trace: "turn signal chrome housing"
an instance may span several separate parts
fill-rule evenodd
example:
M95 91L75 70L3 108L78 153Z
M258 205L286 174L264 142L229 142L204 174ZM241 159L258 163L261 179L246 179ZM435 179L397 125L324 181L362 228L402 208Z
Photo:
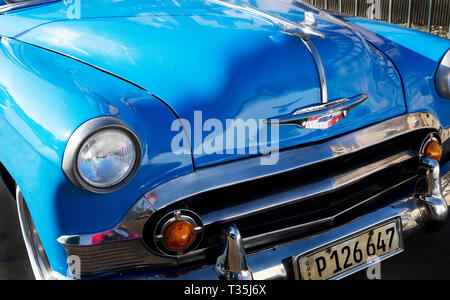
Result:
M425 157L433 159L438 163L441 159L443 154L442 147L438 139L432 135L431 135L426 138L421 150L421 155L423 158Z
M193 250L200 244L203 232L203 226L200 217L192 211L183 209L174 211L164 216L158 223L155 229L154 239L156 248L163 254L170 256L177 256L185 254L188 252Z

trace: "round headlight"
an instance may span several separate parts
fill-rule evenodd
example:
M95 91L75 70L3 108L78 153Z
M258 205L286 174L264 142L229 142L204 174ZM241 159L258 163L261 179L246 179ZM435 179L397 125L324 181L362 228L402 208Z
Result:
M142 153L141 145L137 136L120 121L114 118L108 117L100 117L102 118L93 119L80 126L71 136L65 149L62 167L66 175L73 183L82 188L95 193L107 193L115 191L127 184L133 177L136 173L141 159Z
M77 164L78 170L81 177L84 181L93 186L101 188L106 187L110 187L120 183L131 173L136 161L136 150L132 140L125 132L115 129L106 129L95 134L89 138L81 147L78 155Z

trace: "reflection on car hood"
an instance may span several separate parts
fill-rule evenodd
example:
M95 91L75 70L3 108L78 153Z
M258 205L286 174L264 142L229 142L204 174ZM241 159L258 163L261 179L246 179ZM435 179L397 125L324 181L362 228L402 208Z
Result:
M285 33L279 25L263 17L211 1L130 1L113 2L102 0L81 1L79 7L68 7L62 2L10 14L0 18L0 25L8 20L10 25L17 20L20 30L6 29L3 34L77 59L127 80L145 89L161 99L194 130L194 111L201 111L203 121L213 118L225 125L227 119L262 120L292 113L301 108L319 104L321 100L320 85L314 60L304 43L294 35ZM296 22L303 22L305 10L313 13L318 24L317 29L326 35L324 39L316 38L312 39L322 59L327 80L328 96L330 101L367 93L369 98L352 111L344 120L327 130L305 129L294 126L280 126L276 142L282 148L313 142L347 132L404 113L405 108L400 78L394 67L385 56L367 44L356 32L334 17L293 0L236 1L241 5L251 5ZM246 138L246 146L237 153L224 143L223 147L229 154L206 155L202 150L202 144L193 142L195 165L204 166L252 154L247 145L260 143L257 134L249 134ZM256 152L263 152L259 147Z

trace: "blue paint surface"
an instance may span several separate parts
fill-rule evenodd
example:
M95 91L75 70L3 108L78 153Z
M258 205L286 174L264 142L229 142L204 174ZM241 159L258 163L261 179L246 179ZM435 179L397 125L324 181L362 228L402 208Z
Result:
M22 189L53 268L64 275L66 266L64 251L55 239L62 235L97 232L109 229L118 223L133 204L147 191L161 183L203 167L252 155L249 148L255 141L255 136L246 136L244 149L232 148L234 155L195 153L196 147L202 147L207 133L198 144L191 136L184 155L175 155L171 150L171 140L179 132L171 130L179 117L194 125L194 111L202 111L203 120L214 118L225 124L227 119L265 119L287 114L303 107L320 103L320 86L314 62L305 45L297 37L284 33L280 27L266 19L209 1L180 0L176 1L161 1L127 0L121 1L92 0L82 1L79 8L58 2L0 13L0 160L10 172ZM320 30L327 38L313 40L322 58L327 79L330 100L368 93L369 99L352 111L349 116L328 130L301 129L293 126L280 127L279 143L281 148L293 147L334 137L410 111L429 111L436 114L444 126L450 127L449 101L439 98L434 90L433 77L439 60L448 48L448 41L417 33L355 19L351 20L354 25L292 0L268 0L264 1L242 1L298 22L304 21L304 11L314 12ZM62 158L67 141L73 132L87 120L102 116L111 116L119 119L135 130L143 145L143 158L137 176L123 189L108 195L97 195L79 189L68 180L61 169ZM423 50L414 43L413 38L431 46Z
M450 40L426 33L390 24L358 18L351 18L349 19L365 38L376 47L385 53L400 71L405 89L405 97L407 104L408 112L430 112L437 116L444 128L450 128L450 100L442 98L438 95L435 85L435 76L438 66L444 55L450 48Z

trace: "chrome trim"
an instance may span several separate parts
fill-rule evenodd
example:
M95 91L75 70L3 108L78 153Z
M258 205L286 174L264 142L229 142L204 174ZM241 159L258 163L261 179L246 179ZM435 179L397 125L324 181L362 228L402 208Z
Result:
M126 232L133 239L142 237L142 230L145 223L153 213L181 200L207 192L242 183L296 170L319 163L351 154L414 131L424 129L434 130L444 136L441 126L435 116L429 113L414 113L394 118L325 142L281 151L279 161L276 165L260 166L260 157L253 157L215 166L197 170L192 173L176 178L156 187L143 196L133 207L121 223L112 229ZM93 236L112 231L109 230L101 233L63 236L57 240L63 245L82 246L92 245L91 241ZM108 243L115 241L124 241L123 235L117 234L116 238L110 237Z
M435 80L436 88L438 92L439 95L444 98L450 99L450 50L448 50L441 61L435 76Z
M154 229L153 236L154 244L161 254L173 257L181 256L186 252L192 251L196 249L200 243L202 238L203 232L203 226L201 218L195 213L192 211L183 209L179 210L173 211L167 214L160 219ZM177 252L167 247L166 243L164 241L164 233L169 226L173 223L179 220L183 220L188 222L194 227L195 235L194 240L190 246L185 249ZM194 216L197 220L186 214L186 212Z
M79 127L75 131L69 139L64 152L62 164L62 168L67 177L77 186L94 193L102 194L114 192L120 189L130 182L139 169L142 157L142 147L139 139L136 134L121 121L112 117L100 117L98 118L92 119L84 123ZM136 152L136 159L133 168L128 176L119 183L109 187L100 188L89 184L83 180L78 170L77 163L78 154L84 142L92 136L100 131L106 129L117 129L125 132L130 137L134 144Z
M448 206L450 206L450 171L441 178L442 194Z
M247 264L246 255L242 238L240 233L236 226L232 225L222 231L222 235L223 241L219 251L215 267L215 271L220 279L231 280L253 280L253 275L251 270Z
M318 75L320 85L321 95L321 103L325 105L328 101L328 97L327 84L323 63L319 53L316 47L313 42L302 33L298 33L298 29L290 27L284 27L284 30L289 33L296 35L305 45L311 54L315 63L316 68Z
M298 126L302 128L306 128L307 119L328 115L339 112L343 113L345 118L349 112L368 98L368 95L359 95L352 98L345 98L333 101L329 103L303 108L296 111L292 114L275 117L267 120L266 123L269 125L294 125Z
M310 39L312 37L318 37L324 39L325 35L314 28L318 25L314 23L308 24L307 15L305 12L305 22L301 23L297 23L288 19L261 9L252 6L246 5L245 6L221 0L208 0L210 1L225 6L229 7L259 16L265 18L278 25L287 33L297 36L305 45L311 54L315 63L319 78L321 90L321 103L324 104L328 102L328 96L326 79L323 64L318 50Z
M25 201L18 185L16 188L16 198L19 220L22 233L28 255L34 276L36 280L47 280L54 279L52 269L44 249Z
M103 232L91 234L69 235L62 236L57 239L59 243L66 247L67 246L89 246L103 244L113 243L117 241L132 240L142 239L142 231L147 220L156 211L152 205L152 203L155 199L150 194L145 197L142 197L130 210L125 217L122 222L110 230ZM108 234L108 241L98 243L94 243L96 237L99 237L103 234Z
M444 142L449 135L449 129L443 130L438 121L431 113L415 113L397 117L324 142L281 151L279 163L271 166L260 166L260 157L253 157L229 163L196 170L195 172L174 179L158 186L143 196L129 212L122 222L111 230L94 234L84 234L60 237L58 241L65 247L68 253L76 253L81 251L90 258L93 253L102 261L91 261L97 266L114 270L122 268L142 267L152 265L152 269L158 272L158 267L175 269L178 262L192 262L196 259L205 258L205 254L199 249L181 256L176 259L154 255L144 244L142 240L142 232L145 224L153 213L181 200L206 192L241 183L291 171L354 153L417 130L427 129L438 133ZM422 213L428 220L426 202L416 199L412 196L401 200L418 206L408 212L404 206L403 210L410 215L403 217L411 221L406 225L404 220L403 228L407 231L420 227L414 220L423 220ZM265 268L255 267L250 263L255 278L272 268L286 274L286 269L279 265L279 259L277 265L270 265L260 262ZM114 250L114 264L100 253L107 251L111 253L117 246L121 249L118 254ZM401 161L411 154L400 152L397 158ZM377 170L378 166L374 165L365 171ZM95 238L107 234L108 238L104 240ZM342 177L342 185L347 180L353 179ZM362 171L356 175L361 177L364 172ZM99 270L91 266L90 271Z
M421 159L425 157L425 152L426 148L430 142L435 141L436 141L440 143L439 139L436 137L436 133L430 133L429 135L425 137L421 145L419 153Z
M297 33L301 33L305 36L314 37L325 38L324 34L315 29L310 26L306 26L305 24L300 24L280 16L258 8L248 5L240 5L221 0L208 0L211 2L224 6L239 10L244 12L253 14L263 18L267 19L276 24L284 28L285 26L296 27Z
M417 175L388 189L362 201L359 203L330 217L312 222L302 224L270 232L268 232L258 235L244 238L244 243L246 248L250 248L259 246L263 244L269 244L278 240L292 236L300 234L306 230L313 230L317 227L321 226L326 225L332 226L337 218L373 200L382 196L398 187L417 179Z
M301 23L302 25L307 26L311 28L316 28L317 26L318 25L313 13L311 12L306 12L305 10L304 14L305 18L304 22Z
M2 13L10 11L16 9L24 8L44 4L56 2L60 2L62 0L28 0L30 1L25 1L14 3L7 4L2 6L0 6L0 13Z
M450 127L446 129L443 129L440 136L441 140L441 144L445 147L444 143L445 144L448 141L450 141Z
M423 177L418 179L418 191L417 195L420 200L423 201L428 210L426 214L427 216L427 227L432 230L438 229L444 225L447 220L448 214L448 207L446 202L443 197L441 186L440 165L433 159L425 157L423 160L419 173Z
M232 209L224 210L217 210L202 216L205 227L220 220L222 222L228 222L254 214L261 213L275 208L299 202L307 198L312 197L336 190L355 183L386 168L405 162L416 157L412 151L405 151L393 155L387 158L348 172L334 177L325 178L320 182L316 182L298 187L284 192L280 194L271 195L266 197L260 198L254 201L235 205ZM329 219L319 220L315 222L322 223L332 222L334 217ZM312 223L304 225L313 225Z
M411 132L421 129L428 129L441 132L441 127L438 121L431 113L415 113L397 117L321 143L280 151L279 161L276 165L266 166L260 166L260 157L253 157L215 166L197 170L187 175L173 179L153 189L147 195L151 194L155 199L153 206L157 210L186 198L195 196L205 192L219 189L237 184L264 178L275 175L296 170L319 163L354 153ZM209 180L214 177L214 181Z
M165 231L170 225L176 221L181 220L186 221L192 225L195 229L195 231L201 231L201 227L197 227L195 220L190 217L185 215L181 215L181 212L182 211L178 210L170 213L161 219L165 219L168 215L173 215L173 217L166 221L161 227L159 234L154 233L154 239L157 240L161 240L165 237L163 235ZM160 227L161 221L157 224L156 228L157 227Z
M344 238L352 236L367 229L375 227L390 221L399 220L404 239L416 233L421 229L424 224L424 220L422 216L423 207L420 202L412 195L399 199L393 203L345 224L320 233L309 236L299 240L288 243L247 256L247 264L252 270L254 280L299 279L299 272L294 266L294 257L301 256L330 244L334 243ZM191 271L182 277L183 280L192 280L211 279L215 272L215 266L209 266L204 268ZM140 279L153 279L153 277L138 277Z

